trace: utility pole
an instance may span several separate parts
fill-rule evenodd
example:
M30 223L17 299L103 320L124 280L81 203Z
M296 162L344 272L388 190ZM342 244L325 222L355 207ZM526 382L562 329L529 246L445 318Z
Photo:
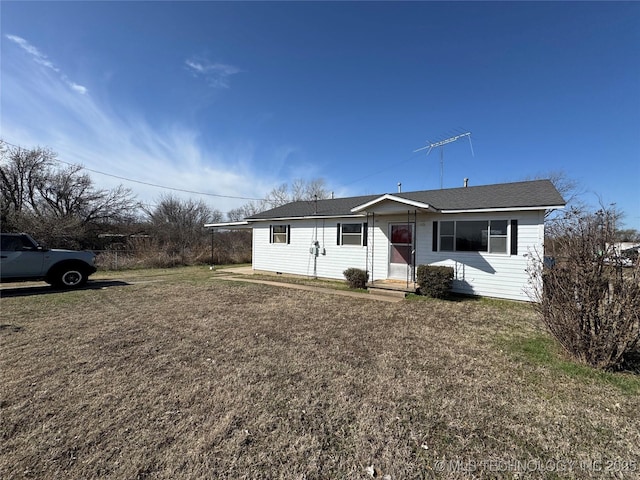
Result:
M471 142L471 132L467 132L446 139L435 142L428 141L428 145L425 146L413 151L415 153L423 150L428 149L426 156L428 156L432 149L437 147L441 147L440 152L440 188L443 188L444 155L444 145L454 142L463 137L468 137L471 149L472 156L474 155L473 148Z

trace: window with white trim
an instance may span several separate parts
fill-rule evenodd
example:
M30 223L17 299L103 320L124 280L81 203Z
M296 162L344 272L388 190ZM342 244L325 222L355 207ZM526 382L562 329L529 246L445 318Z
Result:
M270 243L282 244L286 244L290 243L290 225L270 225Z
M454 251L455 239L455 222L451 221L444 221L440 223L440 250L445 251Z
M471 221L443 221L439 222L439 251L478 252L499 253L504 254L508 253L508 220L473 220ZM517 222L512 221L512 228L517 228Z
M337 224L337 245L367 246L367 223L345 223L343 224Z
M491 220L489 223L489 240L488 244L489 248L489 253L507 253L507 220Z

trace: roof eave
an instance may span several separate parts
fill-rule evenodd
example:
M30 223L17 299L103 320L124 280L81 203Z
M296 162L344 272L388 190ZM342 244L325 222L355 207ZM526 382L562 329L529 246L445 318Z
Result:
M366 203L355 207L351 209L351 212L366 212L366 210L375 205L385 201L390 201L420 209L425 210L432 212L438 212L438 210L428 204L407 199L393 195L389 194L385 194Z
M543 206L510 207L500 207L472 209L454 209L440 210L440 213L445 214L472 213L495 212L518 211L532 211L539 210L562 209L564 208L564 205L551 205L547 206L543 205Z
M320 219L343 218L359 218L365 216L364 214L360 213L358 214L345 214L323 215L313 215L295 216L279 217L257 218L253 218L247 219L248 222L253 223L271 221L283 221L309 219Z
M226 222L206 224L203 226L206 228L250 228L249 226L249 222L247 221L238 221L236 222Z

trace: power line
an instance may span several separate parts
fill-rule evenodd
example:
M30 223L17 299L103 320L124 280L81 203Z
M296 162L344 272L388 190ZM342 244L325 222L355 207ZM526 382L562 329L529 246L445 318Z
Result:
M134 183L170 190L214 197L247 200L254 200L258 201L263 200L258 198L237 196L226 195L201 192L185 189L181 189L176 187L170 187L152 183L132 179L99 171L79 165L82 169L98 174ZM78 165L58 159L54 159L58 162L72 166Z
M381 169L360 177L342 183L342 186L347 186L361 181L387 171L398 168L398 166L402 165L411 160L416 156L414 155L406 158L396 163L394 163L387 167Z
M56 158L52 159L57 162L71 166L78 166L82 169L86 170L90 172L118 179L134 183L175 191L200 195L222 198L248 200L261 201L266 199L258 198L226 195L201 192L156 184L133 179L104 172L92 169ZM22 147L9 142L5 140L0 140L0 142L7 144L20 149L27 150Z

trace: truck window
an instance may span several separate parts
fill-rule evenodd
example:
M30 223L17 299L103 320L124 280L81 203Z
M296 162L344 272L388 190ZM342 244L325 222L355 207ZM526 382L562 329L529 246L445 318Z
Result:
M0 250L5 251L18 251L22 250L22 238L15 236L2 236L0 246Z

